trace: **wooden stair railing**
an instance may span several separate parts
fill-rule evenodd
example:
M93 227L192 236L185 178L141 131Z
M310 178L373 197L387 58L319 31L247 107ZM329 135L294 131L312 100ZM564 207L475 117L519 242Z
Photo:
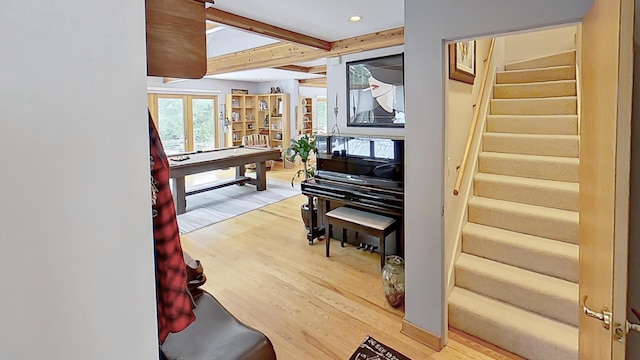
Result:
M467 165L468 159L476 129L480 112L480 105L484 95L485 90L487 86L487 82L489 71L489 67L491 63L495 41L495 37L491 41L489 51L486 59L485 60L484 72L482 80L482 84L475 103L472 121L468 135L463 156L461 162L453 191L454 196L458 196L463 179Z

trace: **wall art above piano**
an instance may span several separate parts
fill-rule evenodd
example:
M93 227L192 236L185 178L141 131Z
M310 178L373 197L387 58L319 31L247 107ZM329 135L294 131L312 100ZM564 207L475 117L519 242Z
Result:
M348 117L347 126L368 127L405 127L404 80L403 54L382 57L348 62L346 66L347 76L347 99Z

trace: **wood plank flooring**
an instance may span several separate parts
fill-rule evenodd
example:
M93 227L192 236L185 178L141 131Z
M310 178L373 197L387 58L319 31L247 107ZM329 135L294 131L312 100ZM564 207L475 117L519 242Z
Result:
M511 355L460 332L449 331L449 345L438 353L400 333L404 309L394 309L387 304L382 291L378 254L365 253L352 246L341 248L338 242L331 248L331 257L325 258L325 241L308 246L300 213L300 206L307 198L300 195L184 235L182 239L183 249L203 264L208 281L203 288L211 293L232 313L242 321L266 334L274 344L279 359L348 359L367 334L414 359L515 359ZM288 182L295 170L276 166L267 176Z

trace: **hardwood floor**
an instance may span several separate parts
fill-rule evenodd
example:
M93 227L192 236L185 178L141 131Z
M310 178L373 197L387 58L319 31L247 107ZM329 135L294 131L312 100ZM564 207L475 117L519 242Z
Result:
M341 248L339 243L331 247L331 257L326 259L324 241L308 246L300 213L300 206L307 198L300 195L184 235L182 239L183 249L203 264L208 281L203 288L211 293L232 313L242 321L266 334L274 344L279 359L348 359L367 334L414 359L514 359L510 355L456 331L449 331L449 345L438 353L400 333L401 323L404 316L404 309L394 309L387 304L382 291L378 254L365 253L352 246ZM288 181L296 170L277 167L268 173L268 177Z

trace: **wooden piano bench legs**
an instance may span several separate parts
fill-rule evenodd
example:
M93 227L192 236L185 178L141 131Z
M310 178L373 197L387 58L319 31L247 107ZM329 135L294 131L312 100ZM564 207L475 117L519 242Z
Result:
M399 246L400 238L396 220L390 217L358 209L342 206L326 213L328 229L328 237L326 240L326 257L329 257L330 251L330 241L332 234L333 226L339 226L343 228L343 234L341 244L343 248L347 237L347 229L351 229L380 238L380 255L381 267L383 267L385 262L385 237L395 231L396 233L396 246Z

